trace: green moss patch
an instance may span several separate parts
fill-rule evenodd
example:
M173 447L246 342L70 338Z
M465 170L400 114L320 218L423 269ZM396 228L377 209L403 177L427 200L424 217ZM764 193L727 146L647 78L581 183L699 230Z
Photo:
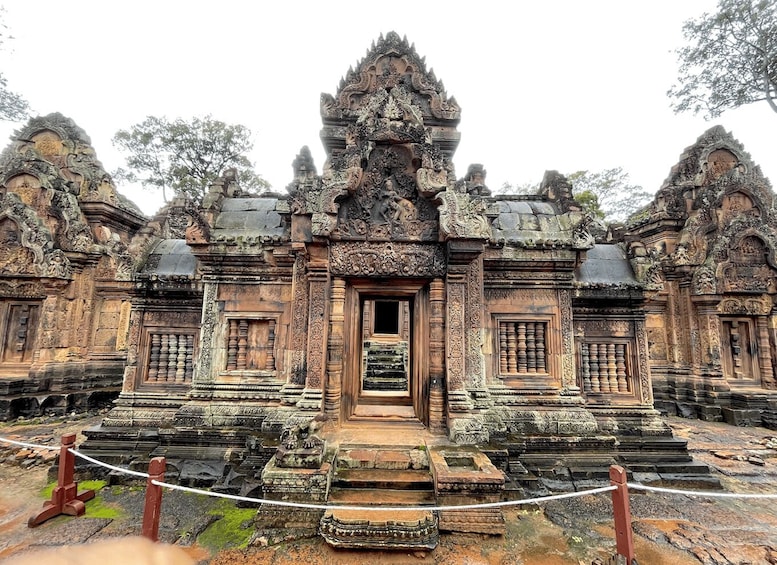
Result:
M101 518L116 519L124 516L124 512L119 508L113 505L107 504L98 492L108 484L103 480L86 480L78 483L78 493L88 490L95 490L96 497L86 502L86 516L94 518ZM41 490L41 497L50 501L53 490L57 485L57 482L52 482Z
M257 512L255 508L238 508L230 501L222 500L215 508L209 511L209 515L220 516L217 520L202 532L197 539L198 543L213 553L223 549L235 548L240 549L246 548L254 532L253 520Z

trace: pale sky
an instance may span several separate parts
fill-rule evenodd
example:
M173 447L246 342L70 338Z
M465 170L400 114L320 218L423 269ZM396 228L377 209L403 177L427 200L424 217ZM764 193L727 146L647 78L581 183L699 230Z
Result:
M486 183L494 190L507 181L517 184L539 182L545 170L555 169L565 173L622 166L636 183L655 193L685 148L712 125L721 124L742 143L767 176L777 180L777 156L773 139L777 117L764 103L729 112L711 123L692 115L674 115L665 94L678 73L674 49L682 45L681 22L715 9L715 0L637 2L617 0L510 2L401 1L379 2L283 2L136 0L130 3L101 0L0 0L5 7L5 22L16 39L9 44L13 51L0 53L0 63L11 88L26 97L37 115L58 111L72 118L90 137L98 156L110 173L124 162L110 142L115 132L141 121L148 115L189 118L209 114L222 121L242 124L253 130L255 147L250 157L275 190L282 190L292 179L291 163L303 145L309 145L321 174L325 156L320 141L319 93L335 93L341 77L360 60L375 39L391 30L406 36L462 108L461 143L454 159L457 177L463 177L470 163L482 163L488 172ZM150 215L159 207L162 198L137 187L119 185L119 189ZM20 124L0 123L1 145Z

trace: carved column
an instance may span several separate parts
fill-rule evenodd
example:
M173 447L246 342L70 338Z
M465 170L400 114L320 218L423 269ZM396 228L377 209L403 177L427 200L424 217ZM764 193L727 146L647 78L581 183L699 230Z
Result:
M560 320L562 336L561 375L561 382L562 390L566 391L572 394L579 394L580 390L577 384L575 372L574 331L572 313L571 290L560 289L558 292L560 312Z
M697 314L691 301L691 293L690 282L682 282L680 285L680 297L679 295L681 318L683 320L687 320L688 326L681 334L686 340L686 345L685 349L689 354L687 359L690 363L693 369L694 374L698 375L702 362L701 344L699 333Z
M127 393L135 391L137 386L138 372L138 357L142 324L144 315L142 310L136 308L131 310L129 318L129 326L127 340L127 363L125 367L122 392Z
M341 278L336 278L332 281L331 292L328 345L326 373L327 377L325 392L325 413L336 422L339 418L342 387L343 360L342 355L344 344L344 311L346 282Z
M309 283L307 277L305 247L301 244L296 250L296 255L293 267L291 319L290 332L290 366L287 373L287 383L282 387L283 403L287 405L296 405L304 388L306 377L306 358L309 298Z
M448 267L446 285L447 324L446 329L446 356L448 407L451 412L466 412L475 408L468 392L468 371L471 369L467 366L470 325L467 319L468 310L467 305L470 262L480 258L483 248L482 242L453 240L448 242Z
M696 303L696 310L698 313L698 324L699 346L701 353L701 357L700 362L704 376L719 377L723 377L720 348L720 324L719 315L717 309L717 299L714 303L708 301Z
M199 358L194 371L193 380L193 391L200 386L206 385L205 388L213 382L212 367L212 352L215 346L214 342L216 325L218 314L217 293L218 283L210 281L205 283L201 324L199 352Z
M761 373L762 387L769 389L775 389L775 384L771 350L769 343L769 330L766 316L757 316L758 345L759 349L759 362Z
M430 284L430 331L429 354L430 388L429 413L429 427L434 432L443 432L445 428L444 393L445 367L444 361L445 339L445 285L441 279L434 279Z
M324 247L314 247L309 247L310 257L308 267L309 295L308 322L307 361L307 375L302 398L296 405L301 408L314 409L320 409L323 395L322 389L326 376L325 358L327 349L329 285L328 260L328 249Z
M485 384L485 373L484 360L482 348L485 329L483 321L484 310L483 265L482 254L469 263L467 277L467 322L468 326L466 338L467 342L466 365L467 387L474 396L477 408L486 408L491 405L490 396Z
M638 397L643 405L653 406L653 395L648 354L648 341L646 325L644 319L639 319L634 321L635 335L635 340L637 351L637 358L638 364L637 371L638 385L640 389Z

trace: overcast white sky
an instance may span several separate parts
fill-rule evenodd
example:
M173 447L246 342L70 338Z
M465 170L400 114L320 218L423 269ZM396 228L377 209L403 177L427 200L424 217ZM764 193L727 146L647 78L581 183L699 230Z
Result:
M291 163L303 144L311 148L320 174L324 163L320 134L319 93L335 93L341 76L362 57L378 35L393 30L408 37L462 107L461 143L454 159L458 178L465 174L469 163L484 163L492 190L505 183L538 182L547 168L567 173L623 166L637 185L656 192L683 150L712 125L720 123L738 138L767 175L777 179L777 153L768 134L775 131L777 116L764 104L729 112L712 123L691 115L674 115L665 94L677 75L674 49L682 45L681 22L716 8L714 0L637 2L617 0L510 2L401 1L377 2L282 2L135 0L127 3L102 0L0 0L6 8L5 22L15 37L11 52L0 53L0 63L12 89L24 95L38 115L58 111L70 117L88 133L103 164L110 172L124 163L121 155L111 145L113 134L151 115L188 118L211 113L216 119L248 126L254 132L256 169L280 191L292 180ZM155 212L162 199L136 187L118 187L147 213ZM0 123L0 140L7 140L18 124Z

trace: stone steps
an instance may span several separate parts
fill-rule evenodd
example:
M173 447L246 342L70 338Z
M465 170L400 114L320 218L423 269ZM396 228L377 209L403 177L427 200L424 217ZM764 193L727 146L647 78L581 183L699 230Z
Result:
M340 447L335 458L335 468L328 495L327 503L351 506L403 506L414 507L435 504L434 484L425 450L417 447L399 446L384 447L352 445ZM434 512L422 510L397 511L332 509L326 511L320 522L320 533L330 546L341 548L353 548L422 550L435 549L439 539L438 517Z

